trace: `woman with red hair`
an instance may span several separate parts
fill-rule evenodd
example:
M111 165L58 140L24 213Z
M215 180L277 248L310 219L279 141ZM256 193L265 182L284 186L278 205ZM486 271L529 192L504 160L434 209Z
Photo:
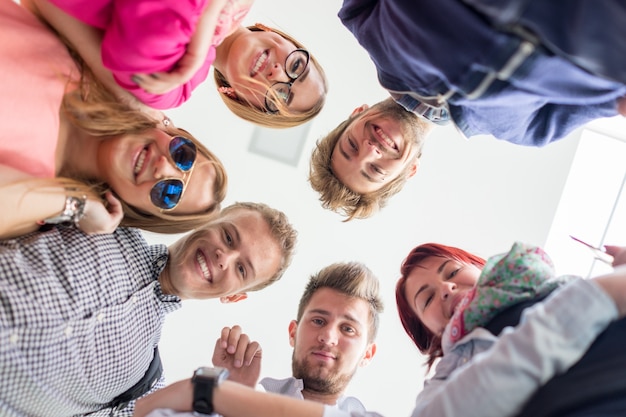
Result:
M461 249L434 243L429 243L415 247L401 264L401 277L396 284L396 301L402 325L422 354L426 355L428 369L440 358L433 377L426 382L424 389L418 396L413 416L470 415L479 410L481 415L517 415L533 394L554 376L565 372L582 357L596 338L584 328L584 321L604 316L604 307L591 299L607 295L603 283L606 277L589 280L571 277L555 281L554 268L549 258L540 248L517 243L506 253L485 260ZM501 333L503 326L494 322L518 303L537 298L543 299L564 281L569 284L529 310L515 332L508 330ZM489 412L475 406L480 402L474 397L496 391L498 396L486 395L484 405L494 409ZM561 328L568 336L560 340L549 333ZM610 247L613 255L624 252L625 248ZM553 355L559 360L545 369ZM514 375L513 379L503 378L503 372ZM476 355L490 350L490 355L481 357ZM467 366L478 362L489 366ZM580 305L586 306L582 315ZM466 409L471 402L471 412Z

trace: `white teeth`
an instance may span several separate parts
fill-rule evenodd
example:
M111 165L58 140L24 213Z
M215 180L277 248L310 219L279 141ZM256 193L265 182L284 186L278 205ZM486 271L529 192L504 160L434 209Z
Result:
M134 170L134 174L138 174L141 170L143 166L147 152L147 149L144 148L137 159L136 166L135 164Z
M197 253L196 259L198 263L200 266L203 276L206 280L210 280L210 272L206 263L206 261L204 257L201 253Z
M387 135L378 127L376 127L375 130L376 132L382 140L386 143L388 147L394 149L396 148L395 144L391 138Z
M267 52L263 52L256 62L252 70L251 76L253 76L257 73L268 57L268 53Z

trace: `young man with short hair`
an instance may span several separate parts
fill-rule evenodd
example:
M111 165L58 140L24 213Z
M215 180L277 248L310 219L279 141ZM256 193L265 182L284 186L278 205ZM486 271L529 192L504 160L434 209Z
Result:
M148 245L137 229L119 228L113 234L87 235L74 227L58 226L50 230L0 242L0 285L2 296L0 307L0 355L0 415L70 415L100 412L109 415L115 399L143 379L155 356L165 315L181 307L181 300L218 298L223 302L235 302L246 298L246 292L261 289L278 279L290 263L296 240L296 233L284 214L263 204L239 203L225 209L213 221L167 248L163 245ZM122 405L113 415L131 415L134 408ZM162 379L149 389L154 390L163 386Z
M371 106L363 105L355 109L351 116L318 142L311 155L309 178L312 188L319 193L322 206L346 216L347 220L369 217L385 206L390 198L403 188L407 180L416 173L421 155L424 141L434 124L406 110L390 98Z
M300 300L297 317L289 323L289 342L293 348L292 363L293 376L283 379L265 378L259 381L264 390L302 400L309 400L324 404L338 411L350 413L365 413L366 409L358 399L344 395L349 383L357 369L369 363L376 351L375 339L379 325L379 315L384 310L379 291L379 281L365 265L355 262L330 264L311 277ZM248 335L242 333L239 326L224 328L217 342L213 357L213 364L218 367L209 369L228 369L229 379L255 388L260 373L261 351L259 343L250 341ZM177 414L159 410L153 415L174 416L191 416L191 413Z

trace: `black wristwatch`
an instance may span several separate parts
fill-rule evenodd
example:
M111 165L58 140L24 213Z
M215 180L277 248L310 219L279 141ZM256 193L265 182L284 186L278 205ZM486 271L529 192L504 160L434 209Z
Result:
M213 403L213 390L226 379L228 378L229 372L226 368L218 367L199 367L194 373L192 380L193 386L193 401L192 406L195 414L206 415L212 414L214 410Z

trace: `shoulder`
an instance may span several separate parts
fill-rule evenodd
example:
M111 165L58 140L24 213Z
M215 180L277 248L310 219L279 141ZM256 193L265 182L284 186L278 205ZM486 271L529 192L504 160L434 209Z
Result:
M301 392L303 388L303 384L302 380L291 377L286 378L282 379L278 379L269 377L264 377L259 383L267 392L271 392L289 396L294 397L300 397L302 396Z
M351 413L358 412L362 413L366 411L366 408L358 398L350 396L346 396L340 398L337 403L337 408L343 411L346 411Z

